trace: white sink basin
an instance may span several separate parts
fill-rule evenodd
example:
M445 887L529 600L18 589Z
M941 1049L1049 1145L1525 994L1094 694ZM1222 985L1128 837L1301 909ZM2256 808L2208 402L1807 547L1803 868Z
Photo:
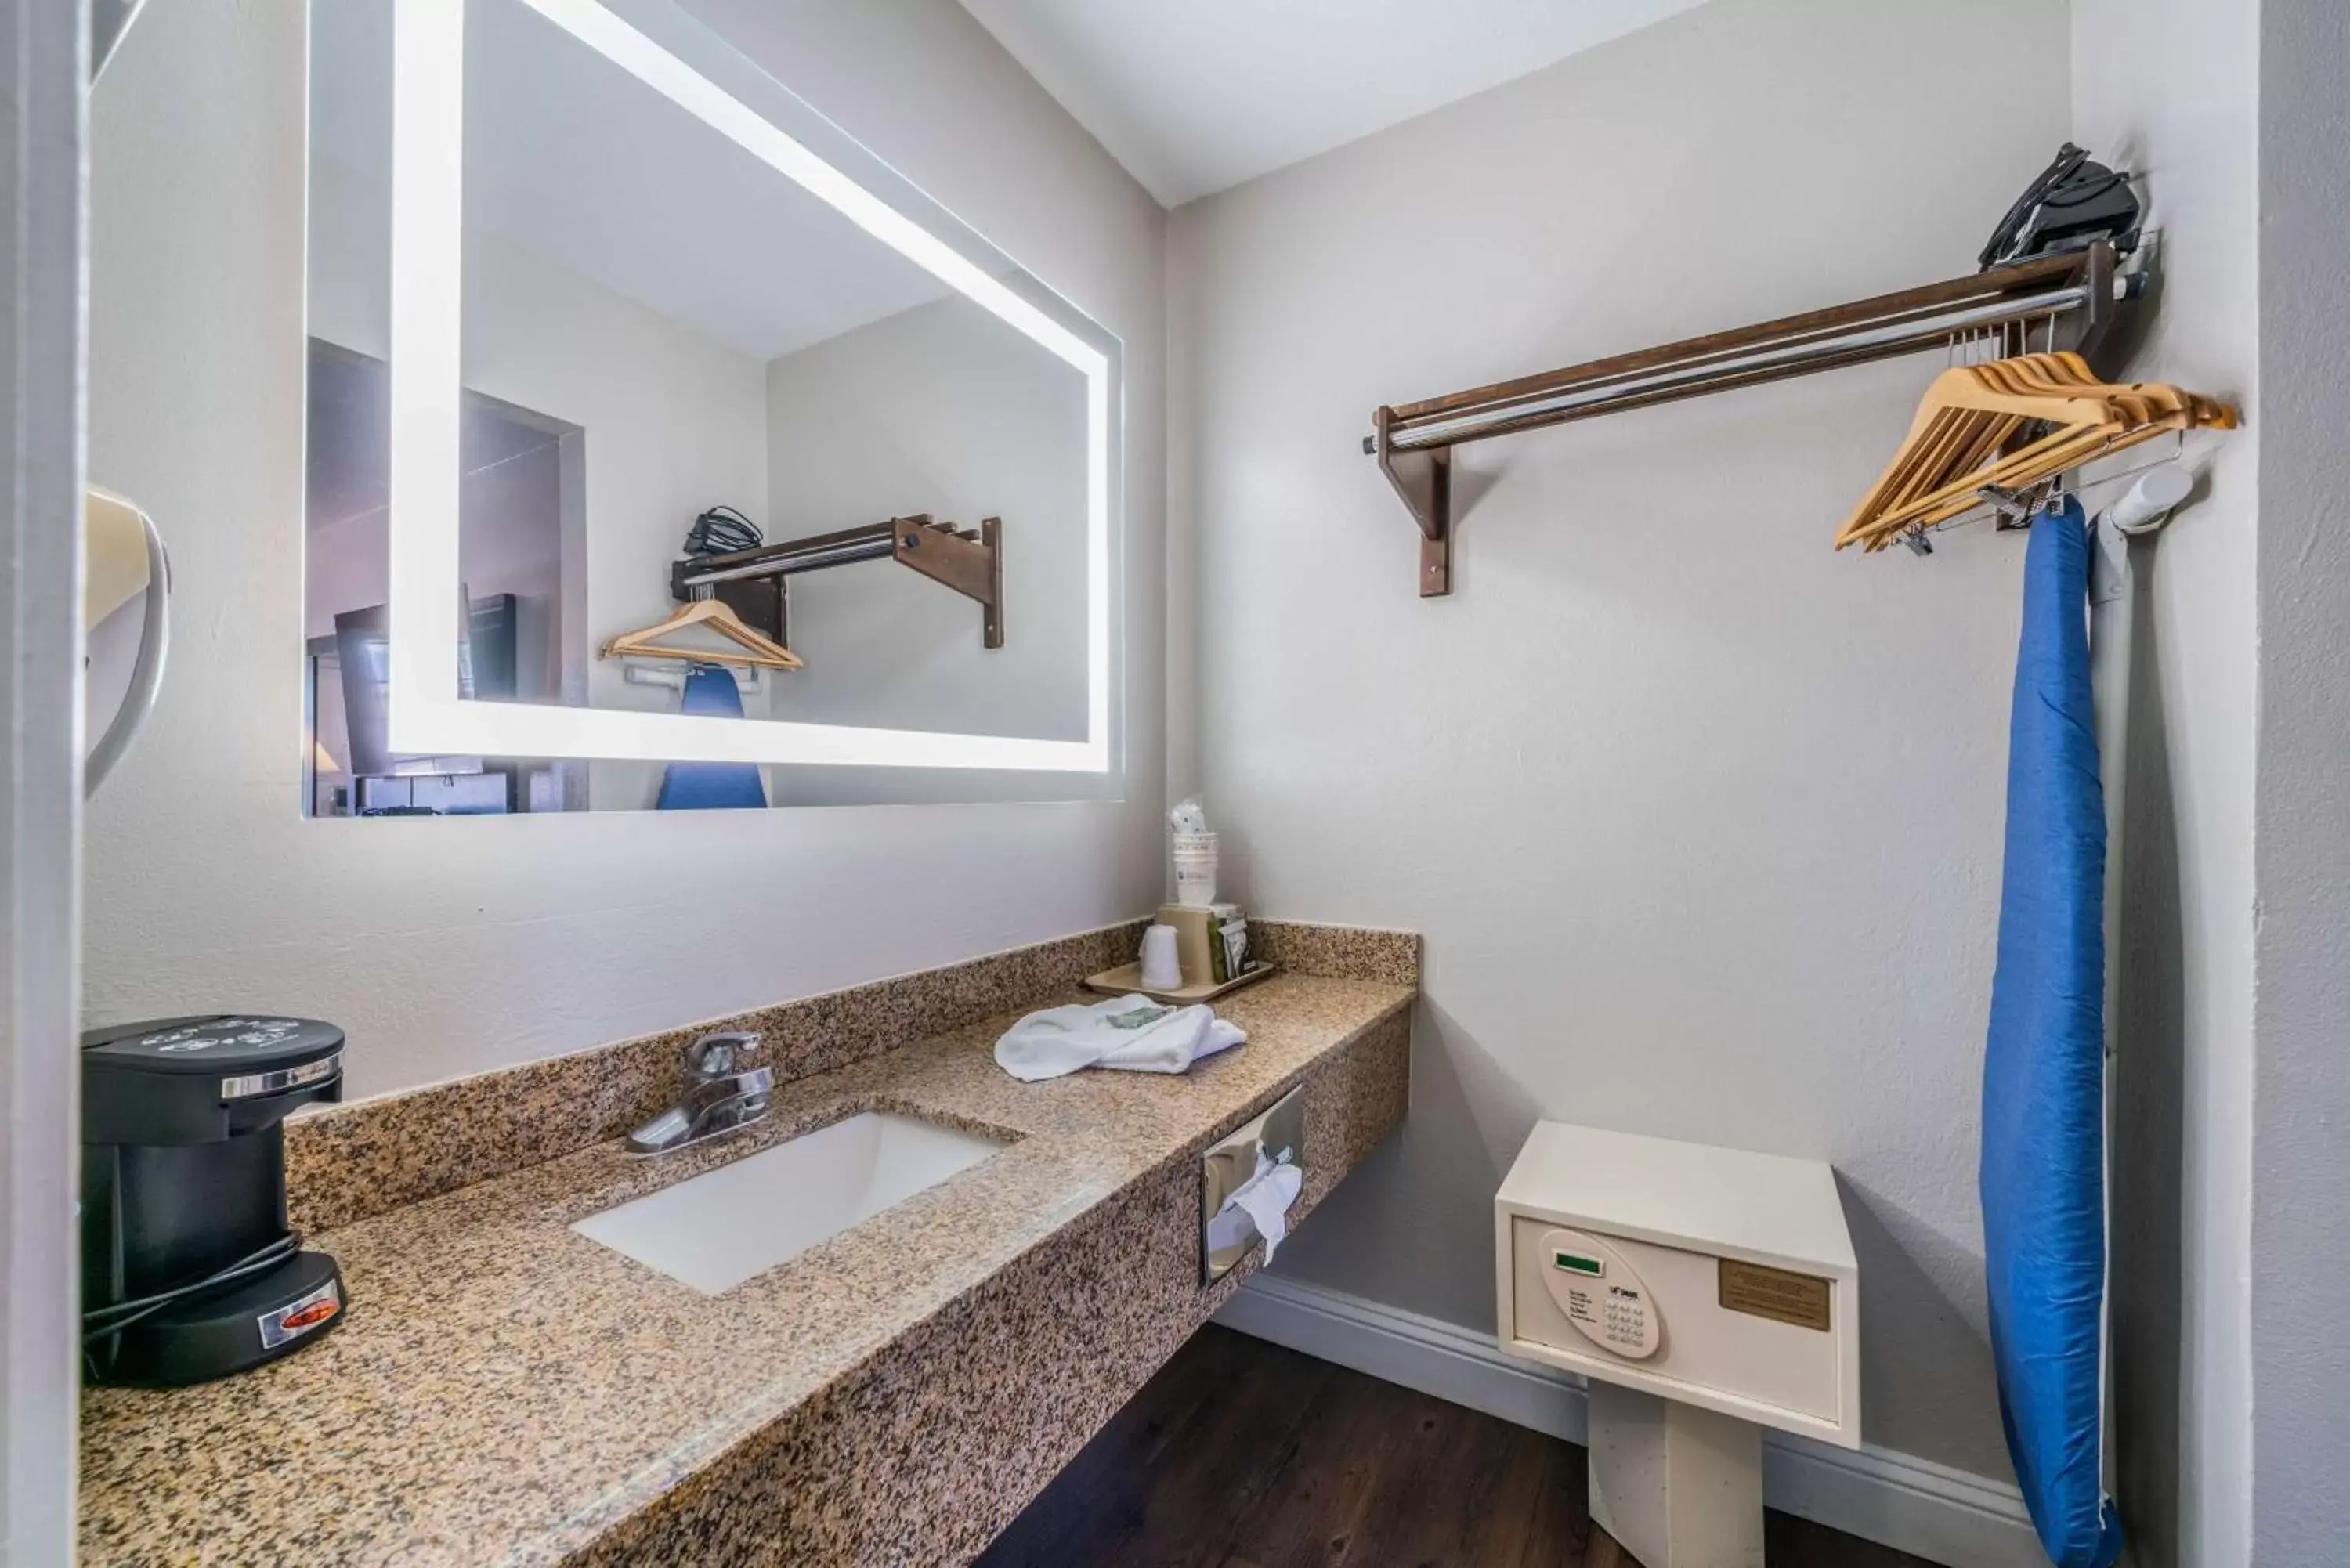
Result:
M571 1229L709 1295L719 1293L997 1153L1003 1141L892 1113L867 1111L577 1222Z

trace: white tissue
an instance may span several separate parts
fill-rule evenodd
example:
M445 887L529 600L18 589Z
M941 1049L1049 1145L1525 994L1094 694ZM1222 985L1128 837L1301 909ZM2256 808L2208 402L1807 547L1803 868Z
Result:
M1230 1196L1210 1224L1209 1246L1217 1251L1245 1242L1248 1224L1265 1241L1264 1262L1269 1265L1286 1233L1286 1215L1300 1193L1304 1178L1302 1169L1289 1161L1286 1148L1277 1161L1260 1148L1256 1172Z
M1183 800L1170 811L1169 819L1173 831L1180 834L1202 834L1208 831L1203 806L1199 796L1191 796Z

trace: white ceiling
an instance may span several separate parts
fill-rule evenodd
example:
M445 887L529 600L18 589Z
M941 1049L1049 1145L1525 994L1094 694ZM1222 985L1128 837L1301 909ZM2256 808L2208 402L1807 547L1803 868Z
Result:
M1172 207L1419 115L1696 5L1701 0L961 0L968 11L1160 202Z
M479 0L468 8L464 101L464 220L469 236L490 233L641 305L706 338L763 361L945 296L944 286L781 175L515 0ZM389 180L390 0L338 0L313 8L312 141L316 151L379 182Z

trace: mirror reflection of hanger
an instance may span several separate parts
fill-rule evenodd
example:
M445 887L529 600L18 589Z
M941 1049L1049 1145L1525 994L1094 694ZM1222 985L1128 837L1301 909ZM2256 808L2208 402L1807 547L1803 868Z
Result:
M660 623L614 637L603 645L602 657L652 658L785 670L804 669L804 661L788 649L747 625L729 607L713 597L689 601ZM702 625L733 642L743 652L663 646L660 640L694 625Z

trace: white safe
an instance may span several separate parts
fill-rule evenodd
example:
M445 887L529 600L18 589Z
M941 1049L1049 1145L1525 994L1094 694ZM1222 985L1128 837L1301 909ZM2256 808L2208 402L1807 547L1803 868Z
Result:
M1495 1199L1499 1345L1509 1353L1691 1406L1855 1449L1859 1446L1857 1268L1834 1175L1827 1164L1547 1122L1536 1126Z

